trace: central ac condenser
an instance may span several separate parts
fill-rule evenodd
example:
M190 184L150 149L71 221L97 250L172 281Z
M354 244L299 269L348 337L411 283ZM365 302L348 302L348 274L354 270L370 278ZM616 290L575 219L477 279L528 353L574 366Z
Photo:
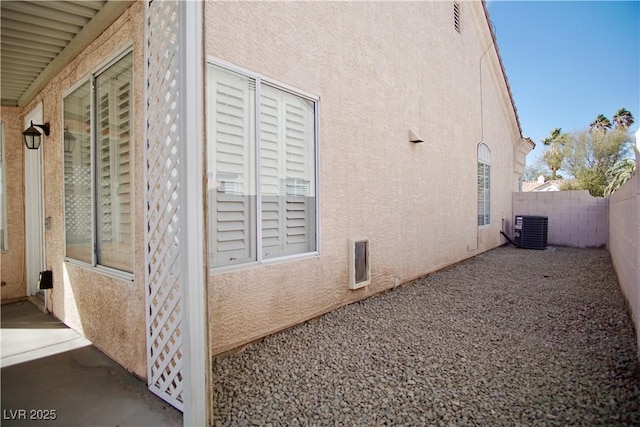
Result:
M515 218L515 230L514 241L517 246L528 249L545 249L547 246L548 224L548 217L542 216L517 215Z

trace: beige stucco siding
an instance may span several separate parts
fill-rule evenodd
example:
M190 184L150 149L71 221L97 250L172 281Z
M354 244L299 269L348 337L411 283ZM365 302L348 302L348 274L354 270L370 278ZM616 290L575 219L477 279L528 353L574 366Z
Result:
M44 215L51 218L51 227L45 231L46 268L53 270L54 288L47 300L47 308L67 324L82 333L104 352L138 375L146 376L145 318L144 301L144 258L143 227L138 225L143 223L143 105L144 23L142 2L137 2L57 75L47 85L23 111L26 115L37 103L42 102L44 120L51 123L51 134L45 138L41 148L44 152ZM135 235L135 250L134 281L119 279L96 270L65 261L62 137L62 106L63 94L129 45L133 46L135 111L133 156L135 215L134 223Z
M249 268L222 274L212 273L209 278L210 339L213 352L219 353L347 303L352 302L499 245L501 221L511 217L511 192L518 190L518 176L514 168L514 147L521 135L494 49L482 54L493 43L481 3L462 2L461 35L453 27L453 2L228 3L205 2L205 50L208 55L284 83L320 98L319 158L320 208L320 253L317 257ZM476 166L477 144L483 140L491 150L491 226L476 227ZM370 237L372 285L356 291L348 290L348 238L363 236ZM418 144L408 142L409 127L418 127L425 142Z
M7 107L2 106L0 119L4 125L5 149L6 184L7 220L8 235L7 250L0 253L1 280L1 300L5 301L26 296L25 270L24 259L25 248L24 205L24 146L22 134L21 108Z

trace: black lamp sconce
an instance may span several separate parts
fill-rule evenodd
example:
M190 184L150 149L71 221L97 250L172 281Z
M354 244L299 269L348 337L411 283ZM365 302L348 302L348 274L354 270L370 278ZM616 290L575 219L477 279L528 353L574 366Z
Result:
M40 132L36 127L41 128L46 136L48 136L50 130L48 122L44 124L35 124L31 121L30 127L23 131L23 135L25 140L25 144L28 149L38 149L40 146L42 138L42 134Z
M75 145L76 137L66 128L65 127L64 134L64 152L69 153L73 152Z

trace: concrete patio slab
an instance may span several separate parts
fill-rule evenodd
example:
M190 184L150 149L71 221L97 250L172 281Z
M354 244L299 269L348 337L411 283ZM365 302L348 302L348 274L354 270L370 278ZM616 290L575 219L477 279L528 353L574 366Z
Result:
M1 404L2 410L1 426L182 426L182 414L149 391L145 383L127 371L96 348L86 339L56 319L41 312L27 301L1 306L0 355Z

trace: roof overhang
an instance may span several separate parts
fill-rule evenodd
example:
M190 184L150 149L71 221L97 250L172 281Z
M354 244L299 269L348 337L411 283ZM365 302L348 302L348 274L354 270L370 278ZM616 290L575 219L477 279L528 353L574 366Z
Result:
M109 26L132 4L134 0L68 1L17 1L1 0L0 5L0 21L1 37L0 47L1 57L0 68L1 106L26 106L44 88L46 84L68 64Z
M482 4L484 11L487 23L491 36L494 48L497 56L504 80L509 97L512 108L514 113L517 126L519 132L519 136L522 137L522 129L517 109L514 100L510 85L507 76L502 59L498 46L496 36L490 19L489 14L486 3L486 0L482 0ZM526 138L532 143L534 142L529 139L530 138ZM534 143L532 149L536 146Z

